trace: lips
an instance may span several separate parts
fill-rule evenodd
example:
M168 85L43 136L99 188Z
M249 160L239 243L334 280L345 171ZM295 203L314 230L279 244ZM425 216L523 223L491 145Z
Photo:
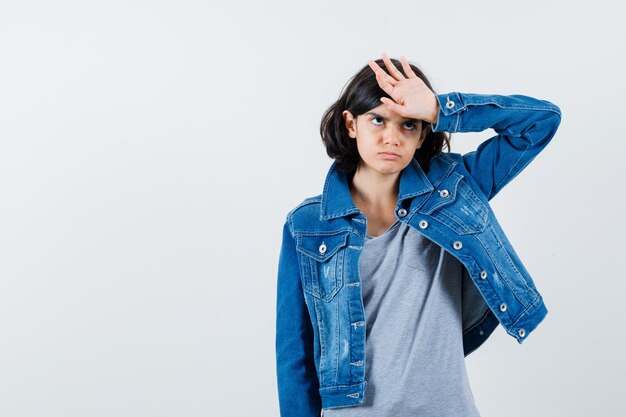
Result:
M396 160L400 159L400 156L398 154L391 152L382 152L380 153L379 154L381 159L388 160Z

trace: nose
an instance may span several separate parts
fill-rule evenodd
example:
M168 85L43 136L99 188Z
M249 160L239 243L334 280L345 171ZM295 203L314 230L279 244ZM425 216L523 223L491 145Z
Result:
M383 136L384 143L387 145L392 145L397 146L399 143L399 133L393 128L388 128Z

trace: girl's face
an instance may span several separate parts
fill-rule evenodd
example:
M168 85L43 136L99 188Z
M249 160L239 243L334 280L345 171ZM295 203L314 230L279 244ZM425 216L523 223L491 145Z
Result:
M359 169L372 169L382 174L394 174L403 170L412 160L416 151L421 145L430 128L422 129L422 120L403 118L398 114L387 109L385 105L381 105L355 118L350 111L344 110L343 115L349 136L356 140L360 158Z

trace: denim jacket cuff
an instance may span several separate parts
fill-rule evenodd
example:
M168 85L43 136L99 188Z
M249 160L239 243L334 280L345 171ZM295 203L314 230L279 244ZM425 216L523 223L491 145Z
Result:
M458 92L453 92L449 93L436 95L439 105L438 119L436 124L432 126L432 132L438 132L442 131L451 132L457 132L459 123L460 112L466 109L466 107L461 98L461 94Z

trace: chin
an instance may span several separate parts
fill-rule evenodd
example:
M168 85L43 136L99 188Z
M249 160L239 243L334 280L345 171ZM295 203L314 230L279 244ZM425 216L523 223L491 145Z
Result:
M388 166L384 166L377 169L380 173L385 174L395 174L400 172L407 166L398 164L397 166L392 166L394 167Z
M370 162L362 161L362 163L365 162L365 165L374 170L382 174L394 174L400 172L410 164L411 160L403 160L401 158L397 160L385 160L377 159L377 154L374 159Z

